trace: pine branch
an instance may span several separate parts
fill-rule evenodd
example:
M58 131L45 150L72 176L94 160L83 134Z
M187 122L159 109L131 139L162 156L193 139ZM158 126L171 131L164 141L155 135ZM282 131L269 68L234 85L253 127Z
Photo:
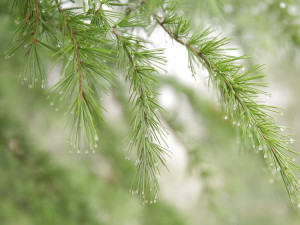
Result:
M165 143L165 129L159 118L159 112L164 110L158 104L155 97L157 93L153 92L153 88L158 81L154 77L156 70L153 66L156 62L165 60L160 55L161 51L151 51L146 49L142 44L144 40L132 37L121 36L116 29L116 27L123 27L128 25L130 20L134 21L134 17L130 15L111 27L111 31L118 41L118 49L124 53L129 62L129 69L126 68L126 63L123 65L128 71L126 78L129 78L131 87L131 96L130 98L134 105L133 114L135 117L133 121L133 129L130 135L129 155L135 146L137 149L138 159L136 160L137 172L130 191L134 194L138 194L142 200L142 204L149 203L156 203L158 197L159 185L156 177L159 172L159 163L166 167L165 162L165 155L168 155L168 151L161 146L161 142ZM140 23L135 20L138 25Z
M293 159L287 152L297 153L291 150L289 143L295 141L288 135L284 135L279 132L284 129L276 124L276 120L266 112L278 112L277 108L257 103L255 99L260 94L266 94L260 90L254 87L262 85L256 81L265 75L256 75L260 70L260 65L245 71L244 67L236 64L235 62L245 57L234 57L220 54L226 51L222 48L228 43L226 39L218 40L209 36L211 32L208 29L200 33L191 34L188 21L178 16L178 4L170 5L163 9L161 7L161 15L167 15L163 17L156 14L153 15L158 25L173 39L182 45L186 47L189 53L203 64L210 74L210 81L219 89L221 98L225 109L228 113L225 117L225 119L231 118L236 125L240 128L241 133L244 138L253 142L253 146L263 153L263 156L267 164L280 172L288 193L293 203L300 202L300 192L299 188L300 184L299 180L297 176L300 172L300 167L293 162ZM143 0L144 4L148 2Z

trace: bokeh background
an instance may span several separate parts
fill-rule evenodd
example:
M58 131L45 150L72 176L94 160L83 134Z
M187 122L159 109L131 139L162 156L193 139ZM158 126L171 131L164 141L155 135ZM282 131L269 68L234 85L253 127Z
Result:
M207 84L207 74L200 69L197 77L193 78L189 70L185 49L167 38L161 29L157 28L149 39L155 42L154 47L165 47L168 61L165 67L167 73L162 72L161 81L158 90L161 94L158 101L170 112L162 117L169 131L168 144L173 156L167 162L170 171L163 169L159 180L161 187L160 200L157 204L141 206L139 200L128 192L135 173L134 159L126 160L126 145L124 141L130 129L130 107L127 100L128 88L120 76L119 85L111 88L111 94L100 99L107 110L105 114L106 123L101 129L100 147L95 154L85 154L69 153L70 148L66 142L69 128L65 126L65 113L50 107L47 90L37 87L32 89L22 86L16 77L24 55L16 55L9 60L5 60L5 53L11 44L10 38L17 26L7 10L5 1L1 0L0 5L0 177L0 225L31 225L35 224L52 225L100 224L115 225L162 225L197 224L280 225L284 224L295 225L300 223L300 210L293 208L281 180L265 167L261 155L255 154L255 150L250 147L241 149L236 128L230 121L224 120L224 115L216 99L214 92ZM194 26L212 26L221 36L232 37L232 47L240 49L233 54L246 54L252 56L247 65L265 64L266 80L271 85L267 90L273 95L270 99L265 99L268 103L285 109L284 116L279 118L278 123L293 128L285 132L295 133L294 139L300 140L300 97L300 2L295 0L286 1L266 0L184 0L184 9L192 20ZM43 52L50 82L55 79L59 66L52 66L50 52ZM299 143L295 142L294 147L299 153Z

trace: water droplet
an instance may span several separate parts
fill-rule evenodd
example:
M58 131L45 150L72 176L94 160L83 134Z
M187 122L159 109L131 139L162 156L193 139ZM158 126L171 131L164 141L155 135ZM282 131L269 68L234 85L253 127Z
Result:
M134 77L130 77L130 80L134 79L132 78Z
M237 110L237 105L235 105L237 104L233 105L233 110Z
M156 112L158 112L158 109L153 110Z
M148 136L149 135L145 134L145 138L148 138Z
M224 118L226 121L228 119L228 115L227 114Z
M79 150L77 150L77 153L80 154L82 152Z
M237 124L238 127L241 125L239 121Z
M151 199L150 204L152 204L152 200Z
M244 72L246 69L247 68L243 67L240 69Z
M62 95L63 93L63 91L59 91L59 95Z
M153 98L153 95L150 95L149 98Z
M24 81L27 81L27 78L25 76Z
M280 8L284 9L285 7L286 9L286 3L282 2L280 2Z
M87 154L90 152L87 150L84 152Z
M96 143L94 147L97 148L98 148L98 145Z
M19 20L16 19L15 22L15 24L19 25L17 24L19 24Z
M298 208L300 208L300 203L298 203Z
M59 49L61 47L60 43L59 43L56 45Z
M38 79L35 79L35 82L38 82Z
M95 154L95 150L93 150L92 153Z
M98 141L99 139L99 138L96 134L94 137L95 141Z
M51 101L50 106L54 106L54 102L52 102Z
M29 88L33 88L33 85L29 84L28 87Z
M126 160L130 160L130 157L126 156L125 159Z
M73 60L73 56L69 56L68 60L69 58L69 61L71 61Z
M267 158L269 156L266 154L264 154L264 158Z
M282 131L285 131L285 129L286 128L282 127L281 126L280 131L284 132Z
M290 140L290 143L294 143L296 141L294 139L290 138L289 142Z
M58 108L55 108L55 112L58 112Z
M297 160L294 158L291 160L294 162Z
M144 191L143 190L142 195L144 195Z
M282 169L279 167L277 167L277 171L280 171Z
M153 200L153 203L156 203L156 200Z
M43 8L42 12L45 13L45 10Z
M260 145L258 148L259 151L262 151L263 149L264 148Z
M237 124L236 123L236 121L233 121L233 125Z
M156 163L153 165L156 167L158 167L158 164Z

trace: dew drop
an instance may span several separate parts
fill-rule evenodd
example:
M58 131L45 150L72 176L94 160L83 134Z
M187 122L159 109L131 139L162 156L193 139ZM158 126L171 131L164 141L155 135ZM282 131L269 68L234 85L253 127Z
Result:
M16 19L15 22L15 24L19 25L17 24L19 24L19 20Z
M156 112L158 112L158 109L153 110Z
M90 152L87 150L84 152L87 154Z
M52 102L51 101L50 106L54 106L54 102Z
M267 158L268 157L266 153L264 156L264 158Z
M284 132L282 131L285 131L285 129L286 128L282 127L281 126L280 131Z
M35 79L35 82L38 82L38 79Z
M152 200L151 199L150 204L152 204Z
M298 208L300 208L300 203L298 203Z
M63 93L63 91L59 91L59 95L62 95Z
M237 124L238 127L241 125L239 121Z
M280 171L282 169L279 167L277 167L277 171Z
M236 121L233 121L233 125L236 125Z
M297 160L294 158L291 160L294 162Z
M93 146L96 148L99 146L96 144Z
M28 87L29 88L33 88L33 85L29 84Z
M237 104L233 105L233 110L237 110L237 105L235 105Z
M82 152L79 150L77 150L77 153L80 154Z
M58 43L56 46L59 48L62 46Z
M126 156L125 159L126 160L130 160L130 157Z
M27 81L27 78L25 76L24 81Z
M153 165L156 167L158 167L158 164L156 163Z
M296 141L294 139L290 138L289 142L290 140L290 143L294 143Z
M73 60L73 56L69 56L68 60L69 58L69 61L71 61Z
M227 114L224 118L226 121L228 119L228 115Z
M95 154L95 150L93 150L92 153Z
M96 134L94 137L95 141L98 141L99 139L99 138Z
M134 78L130 77L130 81L131 80Z
M55 112L58 112L58 108L55 108Z
M242 67L241 71L242 70L244 72L246 70L245 67Z

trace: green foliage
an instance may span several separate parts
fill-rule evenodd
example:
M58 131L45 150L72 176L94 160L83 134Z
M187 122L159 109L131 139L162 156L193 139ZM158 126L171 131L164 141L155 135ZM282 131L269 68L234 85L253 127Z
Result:
M193 30L189 20L185 18L179 1L166 1L162 0L148 1L144 0L126 4L119 1L85 1L83 7L70 7L67 1L40 1L29 0L21 2L12 1L12 14L21 18L21 24L13 37L13 46L8 53L8 58L18 50L23 51L26 46L21 78L31 88L39 78L43 86L46 81L45 71L39 55L39 48L43 46L55 52L52 57L62 65L60 81L51 88L52 106L59 105L56 109L65 111L71 126L70 144L79 152L93 150L98 147L99 134L98 129L103 122L102 113L103 107L99 102L100 96L107 92L117 78L115 70L116 66L129 84L130 101L132 105L132 129L129 136L129 154L135 152L137 171L130 192L139 195L143 203L155 203L158 196L159 186L156 178L159 173L159 164L165 166L165 158L169 152L165 148L166 130L161 121L161 115L165 113L156 100L158 93L154 90L158 83L157 76L159 69L164 63L163 50L150 50L148 41L133 35L132 29L144 29L149 33L153 32L153 27L159 26L174 40L186 47L189 55L189 65L194 76L196 75L196 67L201 65L209 72L209 81L216 89L226 115L224 119L230 119L237 126L245 145L253 145L254 151L259 151L265 162L274 172L279 171L292 201L296 203L300 202L298 177L300 170L289 153L294 153L289 144L295 141L280 131L285 128L278 125L272 113L280 113L279 109L260 102L258 98L269 94L258 88L267 86L261 81L264 76L260 66L246 67L241 63L248 57L242 56L236 57L228 54L229 39L216 36L212 29L201 28Z

